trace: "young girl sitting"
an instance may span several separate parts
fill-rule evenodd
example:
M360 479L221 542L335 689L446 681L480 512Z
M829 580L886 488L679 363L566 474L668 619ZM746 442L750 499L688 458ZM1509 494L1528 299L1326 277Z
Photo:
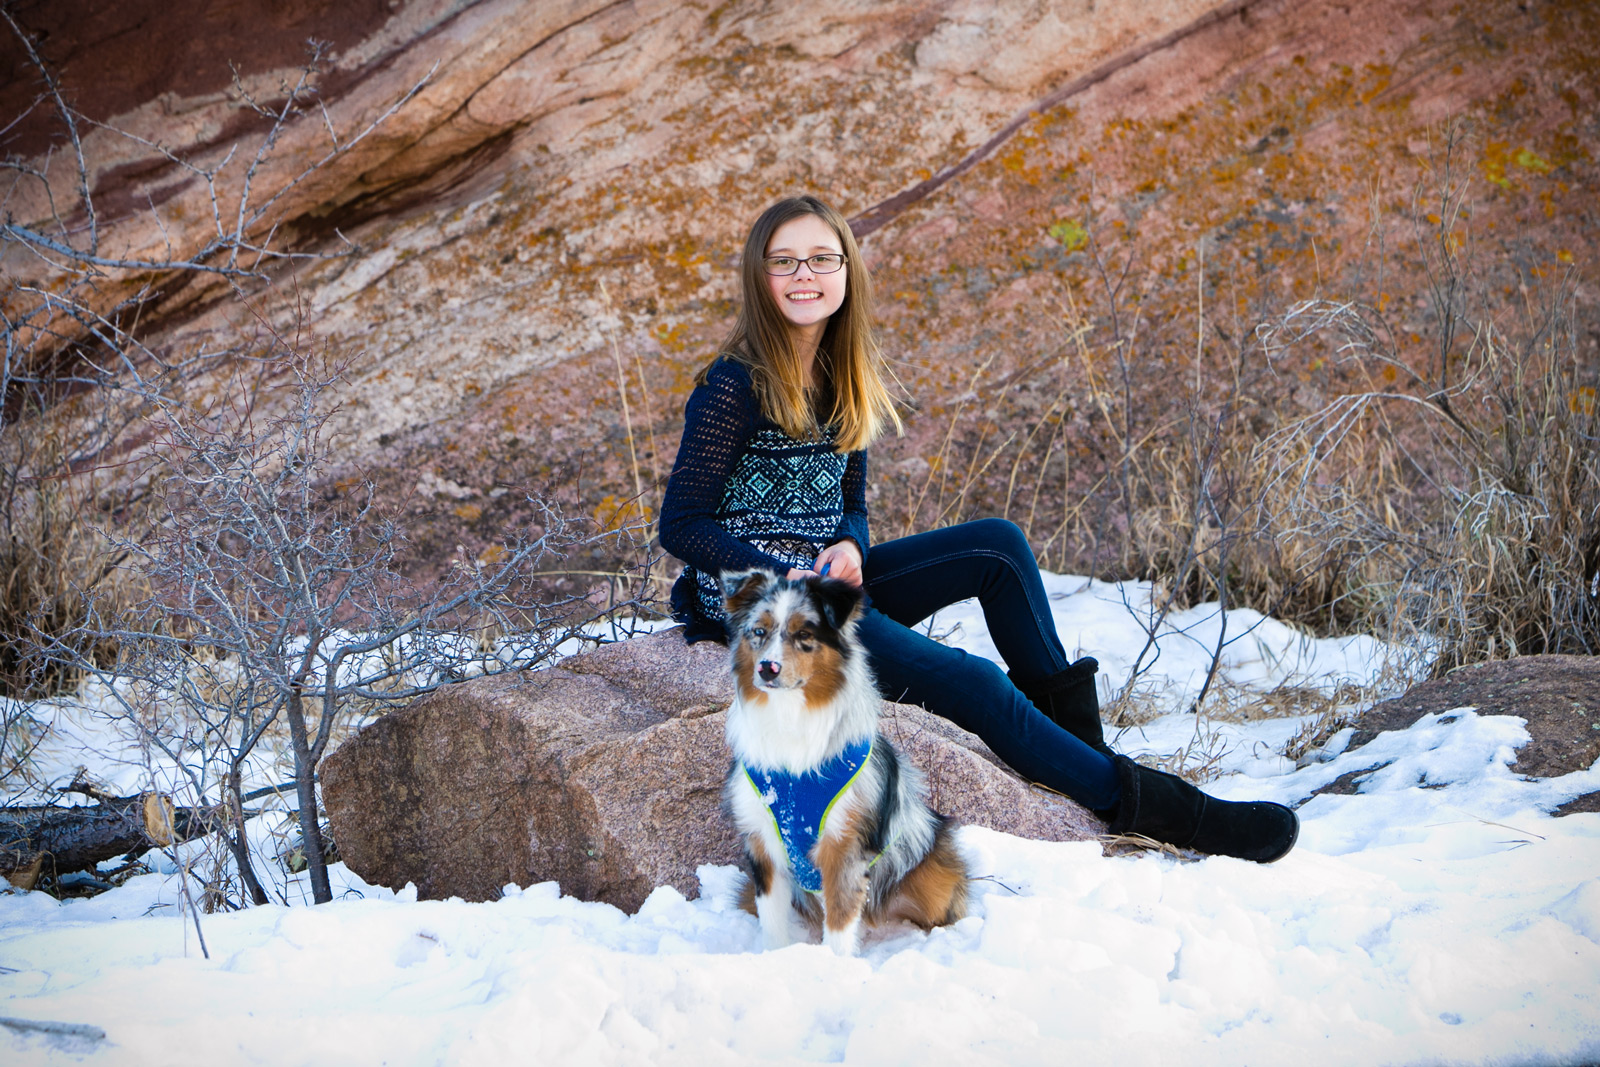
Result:
M805 196L778 201L756 220L743 247L740 314L716 358L699 373L660 517L661 545L687 564L671 595L688 641L725 639L719 573L762 567L797 578L820 573L865 588L869 605L857 628L884 698L917 704L980 736L998 756L1025 777L1075 799L1108 821L1112 833L1134 833L1194 850L1268 862L1287 854L1298 836L1298 819L1290 809L1270 802L1222 802L1178 778L1112 753L1102 736L1091 657L1070 664L1057 633L1032 551L1017 526L999 518L980 520L872 545L865 501L868 445L889 425L900 426L885 384L873 328L871 281L844 217L816 198ZM941 608L973 596L979 600L994 643L1011 670L935 641L909 628Z

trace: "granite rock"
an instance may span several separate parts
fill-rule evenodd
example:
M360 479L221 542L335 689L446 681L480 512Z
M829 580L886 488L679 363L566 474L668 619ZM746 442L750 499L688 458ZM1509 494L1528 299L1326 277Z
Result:
M725 711L731 697L722 647L705 643L687 647L674 630L605 647L542 671L488 677L452 685L376 720L326 758L321 770L324 805L342 858L364 879L397 888L412 881L423 898L495 899L505 885L556 880L565 893L635 911L656 885L669 885L692 897L698 894L698 865L736 863L740 854L736 833L719 808L729 758L723 738ZM1100 821L1067 799L1033 787L1002 766L977 738L917 707L885 704L884 730L906 759L926 771L935 808L964 822L1045 840L1092 840L1105 829Z

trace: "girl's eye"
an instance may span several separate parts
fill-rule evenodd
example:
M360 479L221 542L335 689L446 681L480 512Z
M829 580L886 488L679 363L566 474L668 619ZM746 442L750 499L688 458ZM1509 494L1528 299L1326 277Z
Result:
M765 261L765 267L770 272L778 274L788 274L796 272L797 262L793 257L768 257Z

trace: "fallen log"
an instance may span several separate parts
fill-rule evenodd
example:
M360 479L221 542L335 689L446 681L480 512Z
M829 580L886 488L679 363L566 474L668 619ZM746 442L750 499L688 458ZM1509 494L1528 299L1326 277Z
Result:
M97 804L71 807L53 805L0 807L0 873L18 888L32 889L43 872L55 876L92 868L100 862L120 856L135 858L152 848L210 832L212 812L205 808L177 808L167 798L154 793L117 797L94 793Z

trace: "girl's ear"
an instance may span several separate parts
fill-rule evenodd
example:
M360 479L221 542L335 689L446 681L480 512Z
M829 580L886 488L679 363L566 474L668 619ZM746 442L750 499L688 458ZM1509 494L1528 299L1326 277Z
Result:
M836 631L844 628L858 613L863 601L863 593L860 589L841 580L826 578L808 580L813 601L820 616L829 627Z
M730 617L736 615L762 598L778 578L773 572L760 569L741 571L726 571L721 574L719 581L724 600L725 610Z

